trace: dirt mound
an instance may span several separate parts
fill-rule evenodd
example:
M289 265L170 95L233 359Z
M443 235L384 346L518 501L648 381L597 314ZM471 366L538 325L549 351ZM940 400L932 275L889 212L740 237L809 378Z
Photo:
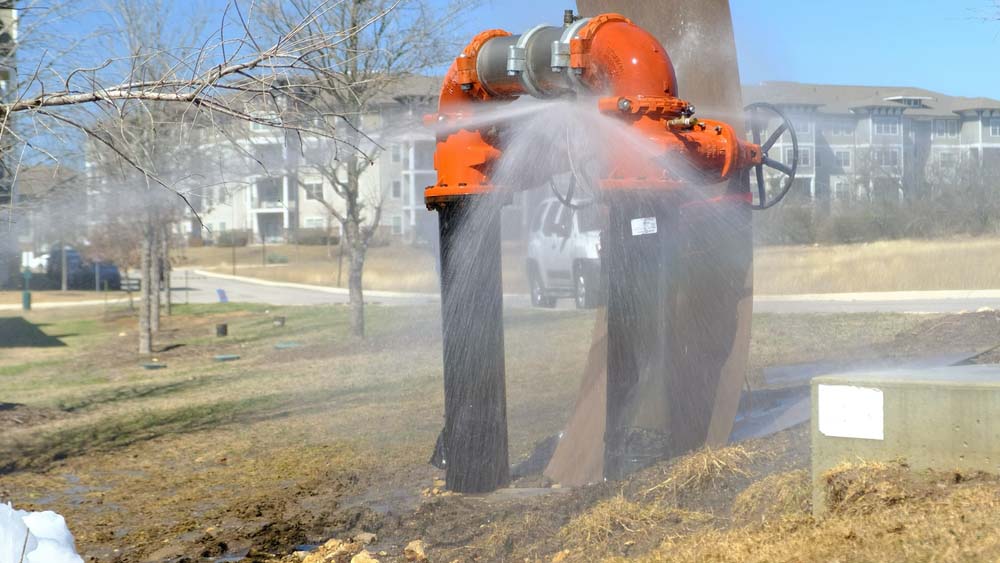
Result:
M649 467L622 481L601 483L560 492L540 489L534 494L496 494L483 497L459 495L430 498L396 530L400 540L407 536L424 537L443 561L548 561L555 557L564 562L598 561L608 557L641 555L657 548L666 539L696 535L728 525L733 499L757 479L775 472L803 469L808 460L808 429L801 426L777 436L720 449L705 449Z
M734 499L732 510L734 522L745 524L779 521L788 517L803 516L811 513L811 480L809 471L804 468L771 475L753 483Z

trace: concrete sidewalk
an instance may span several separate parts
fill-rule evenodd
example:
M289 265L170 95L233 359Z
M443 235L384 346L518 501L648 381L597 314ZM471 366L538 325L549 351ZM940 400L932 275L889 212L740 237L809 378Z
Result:
M753 311L761 313L796 314L811 313L901 313L924 314L955 313L1000 309L1000 290L946 290L936 291L863 292L849 293L774 295L755 295ZM344 288L275 281L216 273L198 269L179 269L172 273L172 291L174 303L218 303L218 290L224 290L229 301L291 306L342 304L349 302L349 291ZM364 294L367 303L387 305L413 305L439 303L439 293L427 293L366 290ZM100 306L106 304L103 299L35 303L32 308L40 310L67 307ZM530 296L526 294L504 294L505 307L531 308ZM21 304L1 304L0 311L21 311ZM109 306L127 303L127 297L107 300ZM572 307L572 299L560 300L560 308ZM184 287L185 277L190 287Z

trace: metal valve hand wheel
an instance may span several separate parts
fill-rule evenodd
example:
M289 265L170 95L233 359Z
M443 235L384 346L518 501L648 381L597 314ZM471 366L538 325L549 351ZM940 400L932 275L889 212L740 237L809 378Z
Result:
M757 189L752 207L756 210L764 210L774 206L784 198L793 186L799 159L799 148L794 126L787 116L779 109L773 105L765 103L754 103L746 106L745 110L753 143L759 145L762 151L762 162L754 167ZM769 152L786 134L790 135L792 154L791 162L786 164L769 156ZM776 195L769 195L764 171L765 167L778 171L782 174L781 184L776 191ZM768 113L775 114L782 122L762 144L761 137L768 123L774 117Z

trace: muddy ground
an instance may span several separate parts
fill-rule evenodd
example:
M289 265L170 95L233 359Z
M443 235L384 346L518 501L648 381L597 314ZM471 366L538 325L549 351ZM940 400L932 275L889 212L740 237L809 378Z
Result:
M367 548L384 561L402 560L402 547L415 538L425 541L433 561L598 560L611 557L660 557L671 542L686 548L713 534L750 533L748 527L795 521L789 535L820 528L808 519L808 496L802 493L809 459L807 429L800 427L719 452L702 452L651 467L622 482L566 490L534 473L517 480L513 491L483 496L453 495L434 490L443 474L426 463L440 426L441 401L437 310L371 308L370 337L362 343L346 337L346 310L339 308L208 307L181 307L158 338L160 370L145 370L134 355L134 319L127 314L47 313L29 320L61 344L0 349L0 423L0 499L31 510L57 510L65 515L87 561L274 561L332 538L348 539L360 532L375 532L378 541ZM759 316L755 319L751 384L762 386L761 370L770 365L827 360L957 354L993 362L1000 339L1000 315L990 312L948 316L848 315ZM508 374L512 459L519 462L563 425L574 400L592 318L587 312L514 312L507 320ZM221 340L211 336L217 322L229 322L232 338ZM215 362L218 354L240 354L236 362ZM278 314L289 318L283 329L270 322ZM761 488L784 493L761 496Z

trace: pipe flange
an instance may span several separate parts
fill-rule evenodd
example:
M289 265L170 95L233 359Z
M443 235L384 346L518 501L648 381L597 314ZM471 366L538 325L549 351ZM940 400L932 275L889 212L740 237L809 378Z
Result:
M549 98L554 97L542 91L537 85L532 66L527 64L527 51L532 42L541 31L550 27L543 24L532 28L520 36L516 44L509 48L508 65L508 73L518 75L521 84L530 95L537 98Z
M585 58L589 49L589 43L598 29L605 24L614 22L633 23L627 18L619 14L611 13L590 18L581 19L568 28L558 43L553 45L553 62L557 57L555 49L559 49L559 63L564 65L567 82L570 88L580 92L586 92L590 88L582 81L582 75L586 66Z
M559 40L553 42L552 49L551 70L556 73L562 73L566 75L567 87L573 90L583 91L585 88L579 77L570 69L571 53L571 43L573 39L577 37L579 32L591 21L591 18L581 18L566 28L562 36Z
M494 38L511 36L509 32L499 29L494 29L482 32L473 38L456 60L457 80L462 90L469 93L475 98L483 100L489 99L493 96L484 86L479 79L477 67L479 52L486 43Z

